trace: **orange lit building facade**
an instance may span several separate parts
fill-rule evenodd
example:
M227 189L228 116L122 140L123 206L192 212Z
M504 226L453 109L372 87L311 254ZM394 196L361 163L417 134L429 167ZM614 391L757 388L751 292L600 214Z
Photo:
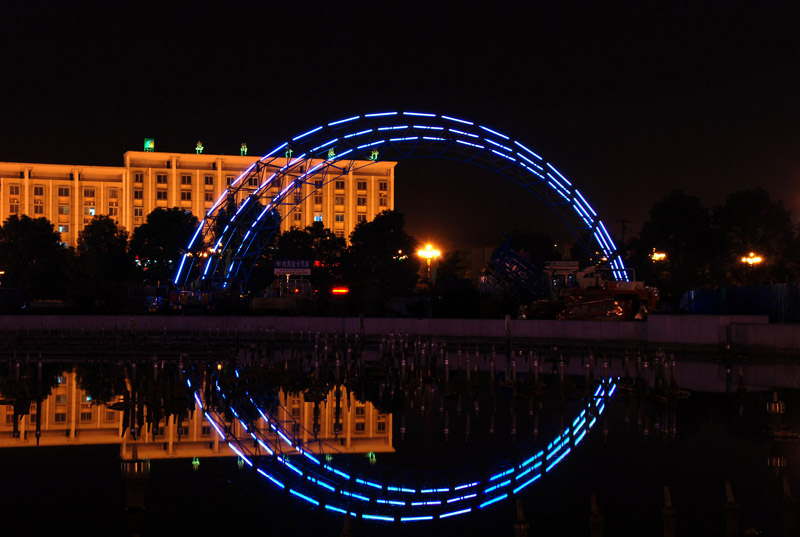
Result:
M141 436L133 438L130 429L123 429L123 411L94 403L84 390L79 387L75 372L61 374L50 396L42 400L41 408L32 402L29 414L20 417L17 426L18 435L14 435L14 405L0 405L0 447L37 447L36 426L37 413L42 412L38 446L119 444L121 457L127 460L131 459L135 445L138 458L149 459L224 456L235 455L221 440L197 403L190 416L181 421L163 418L148 431L146 425L142 427ZM342 388L340 413L337 421L333 403L336 391L332 390L327 394L328 405L322 404L316 419L319 428L317 439L334 447L339 453L380 453L393 452L392 415L379 412L371 403L358 401L353 394ZM300 428L296 436L305 443L313 439L315 402L306 402L302 393L291 394L281 391L280 396L282 407L274 419L297 422ZM250 435L235 421L230 424L235 437L250 440ZM317 451L317 443L309 442L305 448L313 452ZM266 424L260 418L257 426L269 430ZM123 403L120 397L116 404Z
M147 215L156 208L180 207L201 219L234 180L260 158L251 156L130 151L124 154L124 167L0 162L0 223L15 214L47 218L61 235L62 242L74 247L79 233L95 215L108 215L130 232L146 221ZM282 222L282 231L309 226L315 221L321 221L338 236L347 238L359 222L372 220L380 212L394 208L394 162L366 162L356 162L355 170L329 181L332 177L318 178L326 184L315 193L314 185L304 184L297 196L298 206ZM285 159L277 159L276 168L285 165ZM245 185L254 189L256 185Z

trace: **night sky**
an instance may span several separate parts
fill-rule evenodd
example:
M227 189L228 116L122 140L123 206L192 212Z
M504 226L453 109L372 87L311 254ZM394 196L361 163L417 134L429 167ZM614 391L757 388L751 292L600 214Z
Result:
M776 7L747 9L737 2L653 2L605 7L603 2L532 2L518 8L516 3L424 2L102 2L44 1L4 5L0 48L3 57L0 90L0 160L121 166L124 151L141 149L143 137L156 137L156 150L191 152L197 140L203 140L207 153L236 153L244 140L253 154L265 153L281 142L315 126L354 114L403 109L456 115L488 125L523 142L559 168L586 196L617 237L621 219L630 220L629 233L640 228L652 204L674 189L682 189L712 206L734 191L761 185L793 211L794 221L800 221L800 34L795 13ZM397 165L396 208L407 215L408 229L420 239L432 238L448 246L499 242L502 232L533 230L557 236L565 232L533 197L521 196L508 181L463 165L433 161L408 161Z

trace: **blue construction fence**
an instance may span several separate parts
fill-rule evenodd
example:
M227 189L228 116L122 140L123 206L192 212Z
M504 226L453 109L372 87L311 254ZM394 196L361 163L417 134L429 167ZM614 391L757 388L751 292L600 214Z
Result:
M770 322L779 323L800 323L800 283L786 283L760 286L693 290L685 292L681 299L680 311L685 313L704 314L759 315L767 315Z

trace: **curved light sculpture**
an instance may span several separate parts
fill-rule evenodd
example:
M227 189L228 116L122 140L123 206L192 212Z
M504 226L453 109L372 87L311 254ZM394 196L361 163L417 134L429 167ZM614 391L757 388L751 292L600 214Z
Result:
M203 405L201 388L195 392L195 398L222 441L244 461L272 484L315 507L343 515L380 522L405 523L445 519L481 510L520 494L529 486L548 474L578 446L596 423L616 389L614 378L606 378L598 385L579 414L542 449L530 453L515 462L496 468L485 478L466 481L434 483L423 488L413 484L398 482L380 482L373 478L367 479L335 465L303 448L303 444L285 427L250 399L251 408L240 407L238 403L229 403L228 409L253 440L245 442L229 433L227 423L221 413ZM262 427L246 417L254 408L266 426Z
M280 228L280 224L309 193L350 172L368 167L380 160L394 161L414 157L451 159L483 167L516 183L550 207L567 227L589 256L601 253L616 280L628 280L624 263L614 242L597 213L577 188L555 167L521 142L482 124L446 115L416 112L381 112L354 116L315 127L277 146L238 177L215 203L200 223L184 254L174 279L176 285L198 282L208 288L221 289L245 288L260 253ZM302 185L311 185L311 189L301 190Z

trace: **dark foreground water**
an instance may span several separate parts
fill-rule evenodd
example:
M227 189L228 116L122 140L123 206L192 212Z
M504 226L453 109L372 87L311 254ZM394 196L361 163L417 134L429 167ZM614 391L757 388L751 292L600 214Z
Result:
M669 486L679 536L726 535L725 482L729 480L737 503L739 534L784 535L784 526L797 509L784 495L784 482L800 496L800 442L796 442L798 397L795 392L779 391L779 398L786 402L786 412L778 417L766 411L774 392L749 392L743 395L693 393L688 398L669 401L651 398L647 404L624 393L612 400L603 422L555 469L520 494L530 535L590 535L590 495L595 494L606 536L655 536L663 534L664 486ZM135 529L143 535L213 535L228 534L298 536L337 536L343 534L342 516L315 508L275 488L248 467L240 468L236 458L203 459L196 471L188 460L152 461L143 512L126 510L126 489L121 475L118 446L96 447L3 449L0 453L0 505L5 535L18 534L10 529L20 523L24 529L19 535L126 535ZM514 536L516 513L515 503L506 500L480 512L447 520L399 525L353 520L349 531L355 536L423 535ZM471 450L462 439L458 413L452 415L453 433L445 439L435 422L415 429L407 419L409 433L401 440L400 419L394 419L397 454L379 456L379 464L401 469L417 460L417 471L434 462L452 446L459 459ZM505 438L494 441L481 419L472 423L472 435L505 448L515 443ZM497 420L494 435L507 435L503 420ZM528 428L526 420L519 421L520 428Z

